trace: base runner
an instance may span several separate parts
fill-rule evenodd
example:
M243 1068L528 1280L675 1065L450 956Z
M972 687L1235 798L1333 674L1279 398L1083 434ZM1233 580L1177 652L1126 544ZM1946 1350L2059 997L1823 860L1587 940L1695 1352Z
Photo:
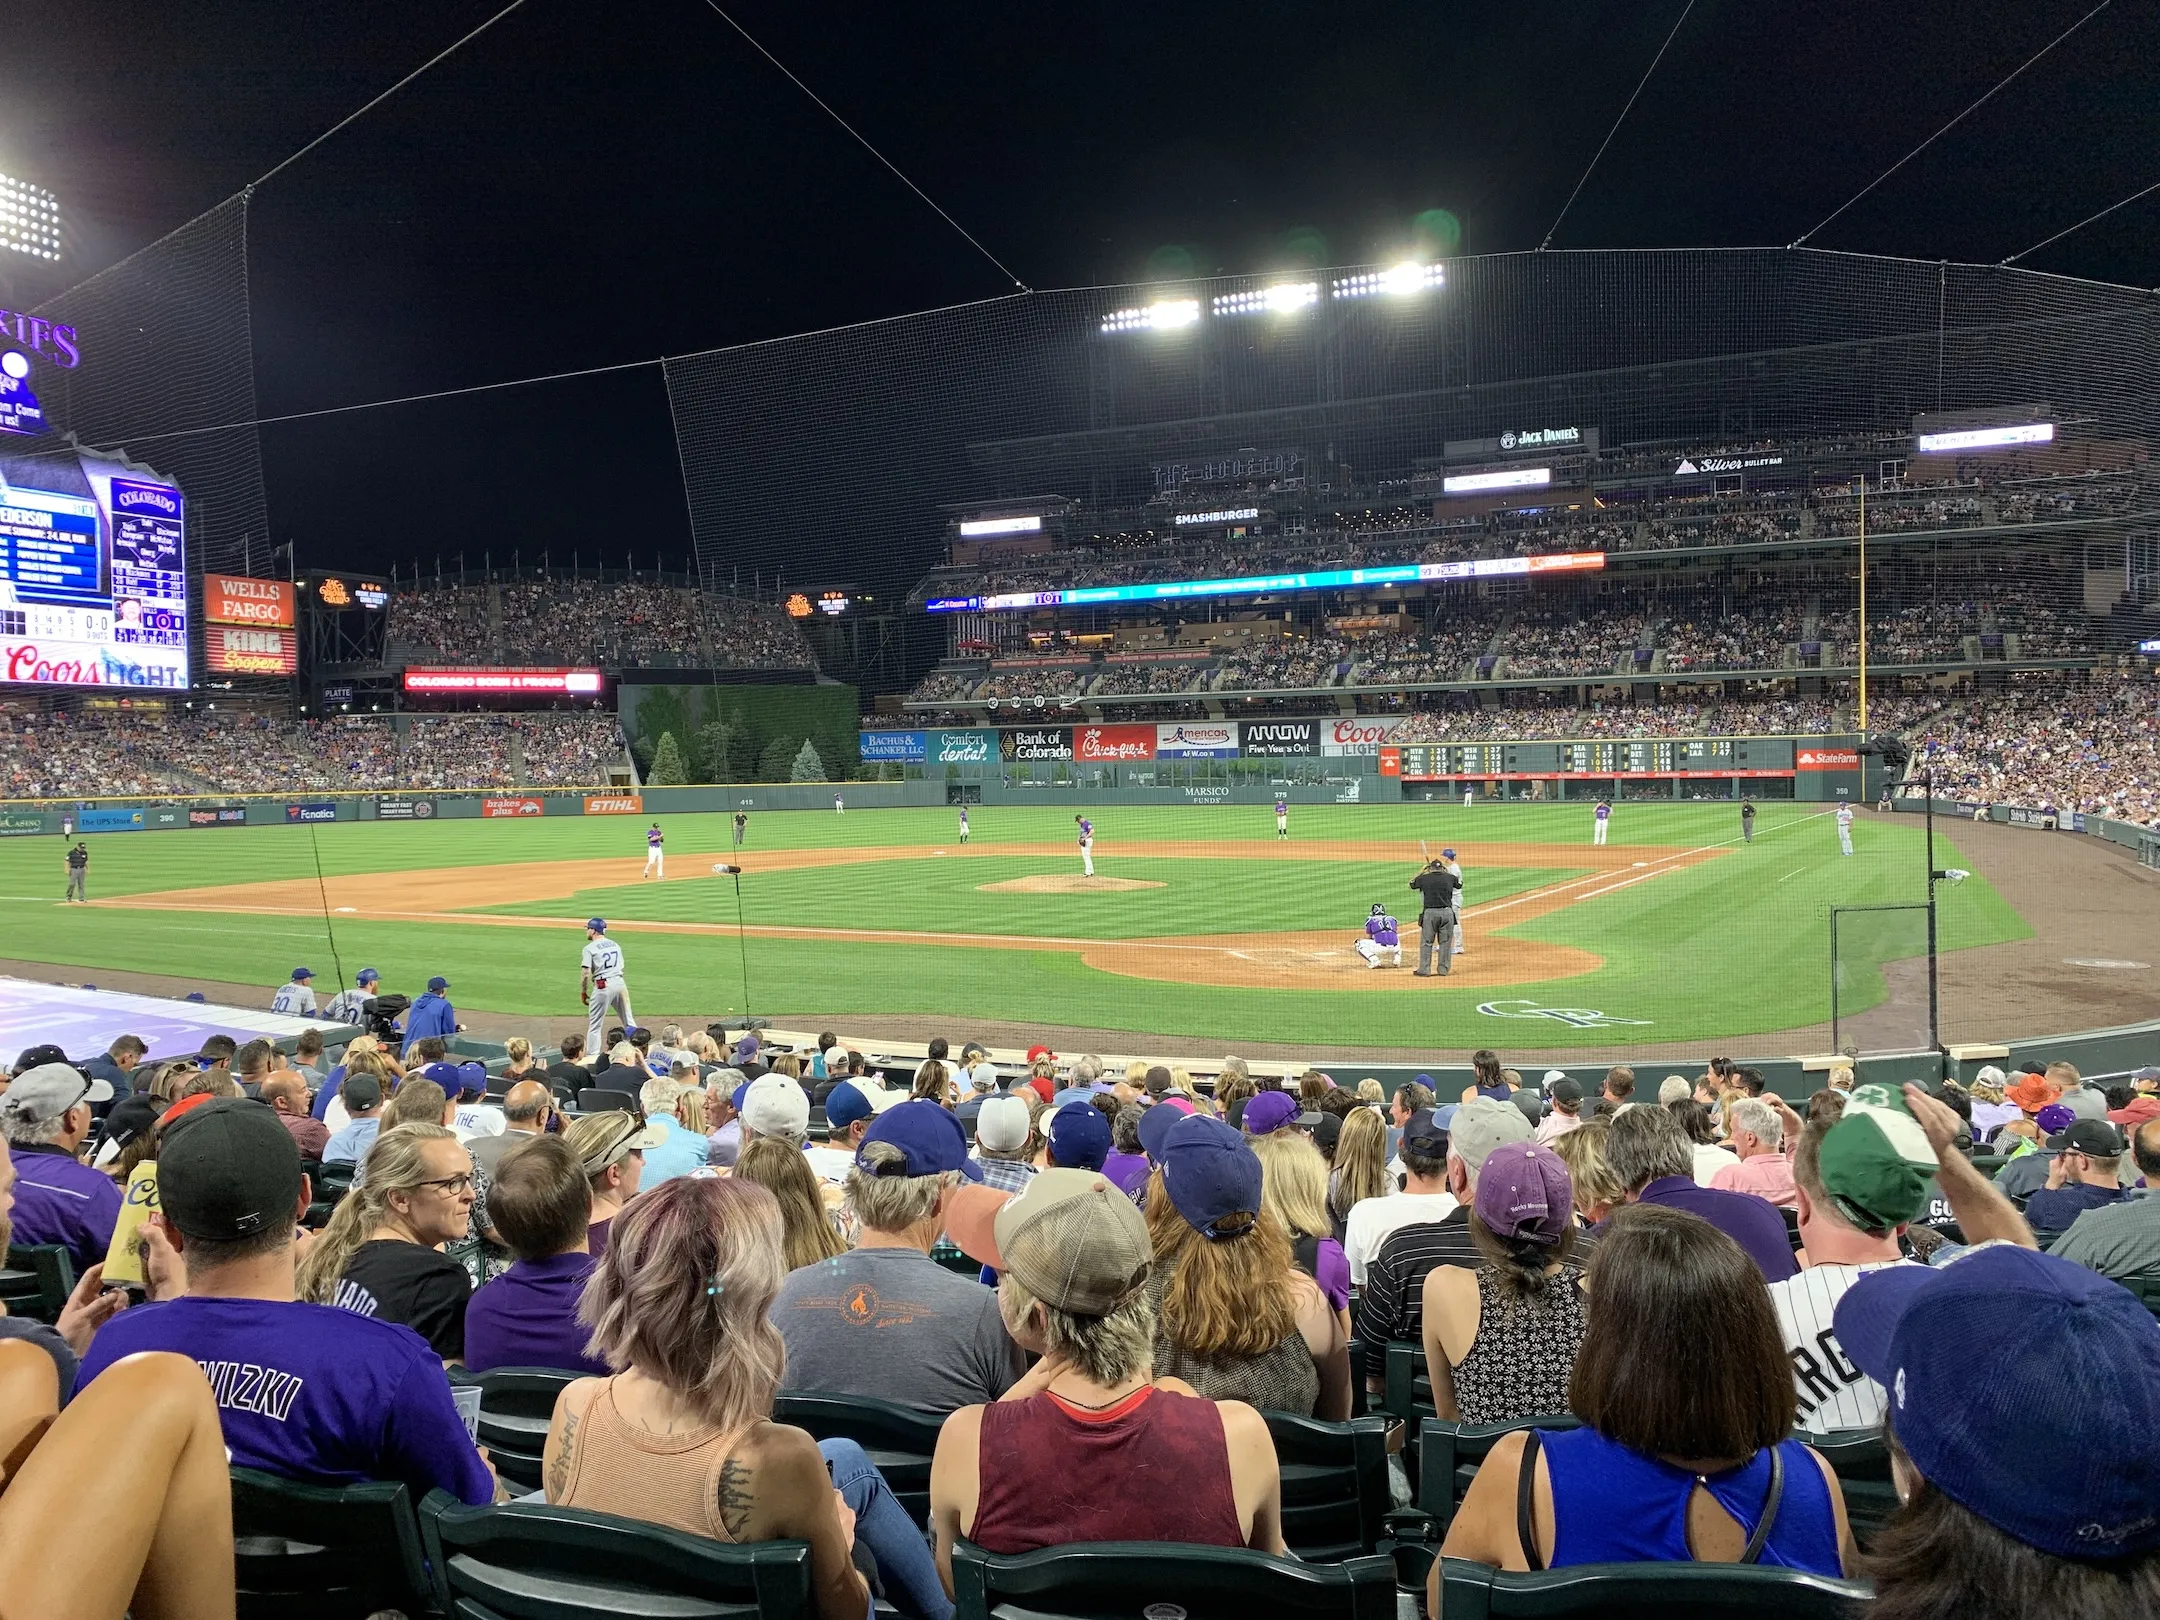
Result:
M664 881L664 836L658 824L653 823L646 834L647 856L644 871L641 878L650 876Z
M1083 875L1089 877L1094 875L1092 859L1092 847L1094 839L1094 829L1091 821L1083 815L1076 815L1075 819L1078 827L1078 846L1083 867Z
M597 917L588 920L588 942L583 952L580 997L588 1012L588 1051L602 1051L601 1039L609 1008L617 1006L623 1028L634 1028L621 947L606 936L607 922Z
M1376 970L1384 965L1398 968L1402 965L1398 918L1388 912L1384 904L1376 902L1371 906L1362 937L1353 943L1357 954L1367 962L1369 968Z

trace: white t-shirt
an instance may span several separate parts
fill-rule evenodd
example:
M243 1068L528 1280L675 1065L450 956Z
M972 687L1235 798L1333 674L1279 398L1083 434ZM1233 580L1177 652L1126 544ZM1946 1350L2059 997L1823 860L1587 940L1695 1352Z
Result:
M623 972L623 955L620 947L611 939L604 935L590 940L584 949L581 958L584 969L594 978L615 978Z
M1723 1147L1704 1144L1693 1144L1693 1178L1699 1186L1710 1187L1715 1177L1721 1170L1738 1165L1741 1161L1735 1153Z
M507 1128L506 1116L500 1107L481 1103L460 1104L455 1111L452 1129L462 1143L478 1137L503 1135Z
M1350 1264L1353 1284L1364 1285L1367 1266L1387 1236L1405 1225L1443 1220L1457 1208L1457 1201L1450 1193L1428 1194L1397 1193L1383 1197L1364 1199L1352 1207L1346 1222L1343 1247Z
M1918 1262L1902 1260L1861 1264L1830 1264L1806 1268L1768 1288L1794 1374L1798 1404L1797 1427L1814 1432L1847 1429L1874 1429L1882 1423L1887 1408L1884 1387L1864 1375L1846 1355L1834 1335L1834 1311L1840 1297L1863 1274L1894 1265L1910 1265Z
M854 1166L855 1158L851 1150L813 1145L804 1149L804 1154L813 1172L824 1183L836 1186L844 1185L847 1174Z

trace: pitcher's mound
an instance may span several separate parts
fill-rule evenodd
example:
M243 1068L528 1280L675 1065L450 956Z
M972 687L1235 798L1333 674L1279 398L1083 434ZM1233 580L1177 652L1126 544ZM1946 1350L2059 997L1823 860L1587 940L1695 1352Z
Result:
M1098 876L1064 875L1032 875L977 886L979 892L1049 894L1112 892L1157 889L1168 886L1162 882Z

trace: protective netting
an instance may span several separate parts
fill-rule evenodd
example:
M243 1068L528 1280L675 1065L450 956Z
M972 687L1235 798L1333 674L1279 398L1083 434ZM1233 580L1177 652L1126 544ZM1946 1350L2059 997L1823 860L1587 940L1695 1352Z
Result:
M118 451L178 481L187 499L190 571L267 572L270 546L257 430L250 425L256 414L247 255L248 196L242 193L38 308L37 315L78 329L85 362L76 370L47 372L47 404L56 434L71 432L86 447Z

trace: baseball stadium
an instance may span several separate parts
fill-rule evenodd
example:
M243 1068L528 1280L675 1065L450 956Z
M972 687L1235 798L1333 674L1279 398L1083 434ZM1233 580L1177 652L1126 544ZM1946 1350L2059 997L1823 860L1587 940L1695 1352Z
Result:
M1596 198L1644 120L1718 173L1787 112L1705 98L1695 36L1737 19L1569 23L1643 59L1575 107L1554 77L1447 63L1454 95L1542 105L1590 163L1534 176L1560 210L1541 242L1427 206L1362 233L1302 226L1314 152L1175 121L1137 87L1114 92L1131 164L1165 163L1208 231L1269 210L1266 247L1126 249L1173 204L1105 198L1023 227L1047 136L980 122L993 80L1075 115L1063 57L1023 19L886 39L874 92L773 16L624 17L573 47L513 0L460 25L392 0L381 18L267 23L216 47L230 106L160 88L94 141L48 98L1 127L0 201L0 1616L563 1620L639 1614L806 1620L1114 1620L2138 1616L2160 1612L2160 309L2143 237L2059 271L2058 242L2130 241L2153 186L2091 212L2032 192L2006 214L2062 227L1999 261L1964 246L1987 164L1946 155L2022 94L2082 109L2159 59L2149 24L2078 6L2001 65L2017 69L1789 246L1647 246ZM1672 180L1700 212L1668 241L1749 241L1791 198ZM896 265L876 298L783 255L788 234ZM1456 124L1367 56L1348 103ZM1069 239L1042 289L996 255L1010 236ZM1895 197L1916 210L1899 252L1847 249ZM1837 169L1900 135L1827 112ZM977 63L965 92L922 55L939 39ZM110 98L86 34L69 82Z

